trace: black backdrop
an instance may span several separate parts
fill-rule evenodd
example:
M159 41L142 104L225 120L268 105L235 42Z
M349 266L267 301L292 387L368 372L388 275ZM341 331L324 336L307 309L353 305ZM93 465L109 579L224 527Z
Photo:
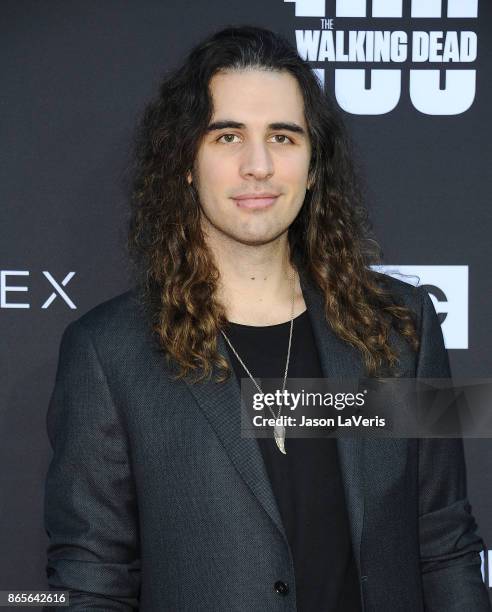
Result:
M419 276L431 294L441 318L454 374L463 377L490 377L492 328L489 313L492 277L489 272L492 217L490 206L491 118L492 4L480 0L476 17L474 0L404 1L400 16L387 12L398 7L398 0L321 0L286 2L279 0L218 0L214 2L149 0L4 1L1 6L1 71L0 122L2 135L0 269L1 380L0 399L0 589L46 589L44 570L46 541L42 520L44 479L50 455L44 420L53 384L60 336L66 325L98 303L126 289L129 284L124 250L126 205L122 183L128 163L130 138L137 115L155 92L160 78L200 37L225 25L249 23L273 28L301 45L312 40L313 68L323 69L325 83L336 95L353 136L373 224L390 269ZM466 440L470 499L485 541L492 547L492 446L489 440ZM381 61L372 61L363 43L370 41L374 31L403 32L408 42L397 62L397 48ZM414 33L430 42L430 61L415 61ZM325 48L325 59L318 61L317 35ZM456 51L464 31L471 46ZM492 577L485 557L484 580L492 585ZM349 50L350 36L360 41Z

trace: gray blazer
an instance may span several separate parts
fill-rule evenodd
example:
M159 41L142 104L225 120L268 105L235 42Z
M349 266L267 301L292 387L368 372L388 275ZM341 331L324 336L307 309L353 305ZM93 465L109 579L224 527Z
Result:
M233 376L226 383L173 381L132 292L127 292L98 306L67 327L62 338L55 385L47 417L48 431L54 454L46 479L45 524L49 539L47 575L51 588L71 590L70 610L166 612L292 612L296 610L294 567L283 525L256 440L240 437L240 389ZM461 439L371 439L345 438L337 440L359 580L364 612L483 612L492 610L480 570L480 552L483 547L467 500L463 447ZM401 363L404 377L449 377L449 366L439 323L432 303L425 291L392 279L392 289L418 314L422 346L416 356L396 335L391 339L402 350ZM325 377L357 376L363 371L359 352L336 337L324 320L321 294L303 273L301 282ZM273 587L280 580L289 587L283 595ZM225 345L219 333L220 352L228 359Z

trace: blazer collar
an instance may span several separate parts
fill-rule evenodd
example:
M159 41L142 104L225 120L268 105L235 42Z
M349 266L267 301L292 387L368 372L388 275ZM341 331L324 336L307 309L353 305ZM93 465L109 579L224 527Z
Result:
M236 378L232 376L223 383L216 383L213 378L199 383L193 383L185 377L185 382L219 438L239 474L277 527L288 545L287 538L277 504L256 438L241 438L241 410L245 410ZM301 287L312 326L324 378L358 378L362 368L358 351L337 337L325 319L322 294L302 267L299 267ZM358 436L336 439L345 493L355 559L360 571L360 546L364 508L363 481L362 440ZM233 369L222 333L218 333L218 349Z

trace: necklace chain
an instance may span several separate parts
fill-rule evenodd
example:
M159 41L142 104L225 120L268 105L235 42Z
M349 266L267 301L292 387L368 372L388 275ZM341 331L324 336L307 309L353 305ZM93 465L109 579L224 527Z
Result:
M294 315L295 293L295 272L293 269L292 278L292 294L291 309L290 326L288 347L282 387L282 397L285 390L288 371L290 360ZM237 359L261 394L265 395L261 387L257 382L241 358L224 331L222 329L221 332ZM282 426L275 426L274 431L274 436L279 449L285 454L284 442L285 438L285 428ZM281 402L277 413L276 415L270 405L268 407L273 417L277 420L280 416L282 408L282 404Z

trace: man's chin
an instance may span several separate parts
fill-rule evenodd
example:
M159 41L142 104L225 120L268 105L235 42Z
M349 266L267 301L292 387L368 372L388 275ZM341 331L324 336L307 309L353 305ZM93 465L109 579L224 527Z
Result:
M288 226L284 229L273 231L246 231L234 232L229 235L231 239L240 244L247 246L262 246L274 243L277 240L288 230Z
M289 226L281 227L266 227L265 224L256 224L252 223L244 224L240 224L232 227L228 227L221 224L215 223L211 220L207 219L203 227L204 233L211 238L215 235L218 239L221 236L229 240L245 246L263 246L274 242L279 239L282 235L288 231Z

